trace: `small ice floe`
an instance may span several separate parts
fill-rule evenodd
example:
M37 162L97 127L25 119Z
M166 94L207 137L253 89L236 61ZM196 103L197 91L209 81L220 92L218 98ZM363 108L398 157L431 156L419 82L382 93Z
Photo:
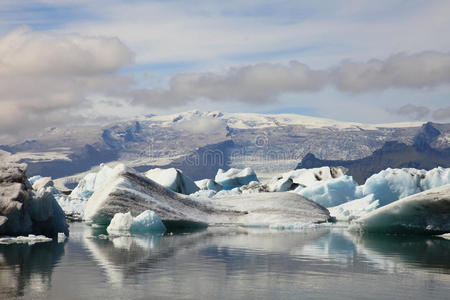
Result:
M6 244L23 243L27 243L30 245L37 243L46 242L50 242L53 240L43 235L37 235L29 234L28 236L24 236L10 237L11 236L0 237L0 244Z

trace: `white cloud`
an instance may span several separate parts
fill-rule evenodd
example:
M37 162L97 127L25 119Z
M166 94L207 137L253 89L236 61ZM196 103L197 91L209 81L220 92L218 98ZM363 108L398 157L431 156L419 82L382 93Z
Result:
M431 87L450 82L450 54L430 51L410 55L402 53L394 55L384 60L373 59L367 62L359 63L348 61L342 63L332 71L332 80L340 90L352 92L362 92L392 88L418 88Z
M129 49L121 42L116 38L109 38L87 37L74 34L68 35L61 35L44 33L33 31L27 27L21 27L8 33L0 39L0 76L23 75L64 76L90 76L112 72L116 71L124 65L132 62L132 55Z
M429 108L423 106L419 106L411 104L407 104L393 110L389 110L390 113L396 114L400 116L406 116L415 120L422 120L427 117L428 117L431 111Z
M35 132L49 125L67 123L76 118L76 108L91 105L86 99L89 94L98 93L105 93L124 88L130 84L130 79L115 75L115 71L132 61L132 53L118 40L114 38L98 37L85 37L78 35L65 35L36 32L24 27L12 31L0 38L0 106L0 126L3 135L8 134L22 134L26 131Z
M263 63L241 67L231 68L224 72L183 73L172 77L167 88L143 89L128 92L135 103L163 107L169 107L187 103L204 98L216 102L234 101L257 104L275 102L283 95L291 93L317 92L330 85L343 92L361 93L391 89L416 89L429 88L450 84L450 54L437 52L423 52L415 54L399 54L391 56L384 60L374 59L367 62L356 62L344 61L336 66L320 70L313 70L308 66L297 61L291 61L288 65L268 63ZM408 114L412 113L411 107L405 107L397 113ZM419 117L424 117L424 112L418 112L416 107L414 113Z
M450 120L450 106L446 107L445 107L437 109L438 110L433 111L433 118L438 121L443 121Z

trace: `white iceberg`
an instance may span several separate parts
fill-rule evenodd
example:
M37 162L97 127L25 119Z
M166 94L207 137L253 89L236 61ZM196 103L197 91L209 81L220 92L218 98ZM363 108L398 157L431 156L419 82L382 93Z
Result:
M130 212L124 213L116 213L107 228L108 233L113 234L122 232L141 233L157 232L162 233L166 231L166 228L160 219L157 214L150 210L146 210L137 216L133 218Z
M200 189L201 190L212 190L217 192L221 190L222 190L223 186L211 179L205 179L201 180L195 181L195 183Z
M80 181L73 191L71 192L70 197L71 198L87 200L89 199L96 189L103 185L104 182L108 179L111 174L113 169L107 165L101 164L98 172L93 172L89 173L82 179Z
M158 215L166 227L178 224L201 224L205 225L230 224L252 226L269 226L279 224L301 224L326 222L329 218L328 210L319 205L294 193L265 193L241 194L237 196L205 198L193 198L171 191L124 165L119 165L114 168L112 175L102 188L96 190L88 202L84 216L86 221L101 225L108 225L115 214L129 212L133 215L137 215L146 210L152 210Z
M216 191L212 190L200 190L194 193L189 195L190 197L197 198L210 198L214 197L217 193Z
M36 243L47 242L51 242L52 238L47 237L43 235L36 235L30 234L27 236L22 236L12 237L8 236L0 237L0 244L7 244L22 243L26 243L31 245Z
M149 209L153 211L164 221L183 221L203 223L207 219L209 214L214 212L212 209L201 204L184 195L172 191L162 186L145 176L122 164L118 164L113 170L110 177L100 188L96 189L94 193L88 201L84 214L84 220L102 225L107 225L116 213L130 211L132 215L137 215L144 211Z
M358 184L353 180L351 176L346 176L346 175L337 178L325 181L319 181L312 184L306 187L298 187L294 192L299 194L320 204L326 207L331 207L336 206L349 201L355 199L355 191Z
M328 167L326 166L324 167L308 169L299 169L290 171L283 174L273 179L268 185L271 192L281 192L291 190L298 188L308 187L317 182L322 182L330 180L341 177L345 175L345 169L340 167Z
M375 200L373 194L371 194L363 198L350 201L337 206L327 208L329 209L330 215L338 221L350 221L358 218L378 208L379 206L379 200Z
M364 232L387 233L441 234L450 232L450 184L431 189L399 200L377 209L354 221L350 228L351 230Z
M213 197L208 202L209 205L222 210L228 209L240 213L228 217L228 223L245 226L260 227L266 227L283 229L294 229L303 228L312 224L328 222L330 216L328 210L320 205L312 201L293 193L279 192L273 193L254 193L244 194L226 197ZM214 219L209 222L214 224Z
M259 181L255 172L251 168L239 169L233 168L228 169L226 172L220 168L215 176L215 180L218 184L222 185L224 189L228 190L248 184L252 181Z
M145 176L165 187L175 192L184 194L186 195L194 193L199 190L199 188L192 179L184 175L182 171L178 169L172 168L166 169L157 168L149 170L145 174Z
M44 178L40 177L33 178L33 188L26 177L26 165L14 164L5 164L0 167L0 234L14 236L31 234L44 235L50 237L56 237L58 232L62 232L69 236L68 226L65 220L65 214L52 194L57 190L53 187L53 183L49 177Z
M414 194L450 183L450 168L446 169L439 167L429 171L423 170L418 170L413 168L393 169L389 168L371 176L366 181L364 185L358 187L355 197L360 198L373 193L375 199L380 200L380 206L384 206L397 200Z

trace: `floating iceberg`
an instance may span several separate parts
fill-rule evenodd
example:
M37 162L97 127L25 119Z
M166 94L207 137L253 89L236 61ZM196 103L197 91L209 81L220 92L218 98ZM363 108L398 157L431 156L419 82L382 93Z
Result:
M215 177L215 181L219 184L223 186L224 189L230 190L234 188L249 184L252 181L259 181L255 173L251 168L239 169L231 168L225 172L221 169L219 169Z
M323 181L317 181L305 187L299 186L293 191L316 202L326 207L332 208L332 216L345 219L358 217L364 214L364 210L360 207L366 200L367 207L368 212L374 209L375 201L378 201L376 206L381 207L405 197L433 188L450 183L450 169L446 169L438 167L429 171L413 169L414 168L396 169L387 169L375 174L368 178L364 185L357 186L357 183L349 176L340 176L334 179L330 179ZM336 209L332 206L337 206L353 200L360 200L347 205L341 206ZM368 199L373 199L368 203Z
M355 199L355 191L358 184L353 180L351 176L345 176L347 175L337 178L325 181L319 181L312 184L306 187L298 187L294 192L299 194L320 204L326 207L331 207L336 206L349 201Z
M350 221L358 218L378 208L379 206L379 200L375 200L373 194L371 194L363 198L350 201L337 206L327 208L329 209L330 215L334 217L339 221Z
M199 188L192 179L184 175L182 171L178 169L173 168L165 169L156 168L150 170L145 173L145 176L165 187L175 192L184 194L186 195L194 193L199 190Z
M397 200L430 189L450 183L450 169L446 169L439 167L429 171L413 169L414 168L394 169L387 169L375 174L368 178L363 186L358 187L355 197L360 198L373 193L375 199L380 200L380 206L384 206Z
M166 226L170 225L195 223L204 225L225 224L232 224L254 226L270 226L275 224L314 223L326 222L329 218L328 210L319 205L294 193L266 193L244 194L235 196L206 199L207 198L193 198L171 191L124 165L119 165L114 168L112 175L102 187L96 190L88 202L84 216L86 221L102 225L108 225L115 214L129 212L133 215L137 215L146 210L152 210L158 215Z
M221 190L222 190L223 186L211 179L205 179L201 180L195 181L195 183L200 189L201 190L212 190L217 192Z
M350 228L351 230L365 232L388 233L408 233L431 234L441 234L450 232L450 185L440 186L399 200L377 209L362 217L354 221Z
M86 221L104 225L108 225L115 214L121 212L131 212L132 215L137 215L144 211L149 209L153 211L164 221L175 221L204 223L207 219L209 215L214 213L214 210L199 203L186 196L172 191L162 186L145 176L122 164L118 164L113 170L110 177L100 188L96 189L94 193L88 201L84 214L84 218Z
M27 243L31 245L32 244L44 242L51 242L53 238L49 238L43 235L36 235L30 234L27 236L22 236L12 237L8 236L4 237L0 237L0 244L6 244L23 243Z
M341 177L345 175L345 169L340 167L319 167L321 168L304 169L300 169L287 172L273 179L268 185L271 192L280 192L292 190L309 186L317 182L322 182L330 180Z
M307 225L326 222L329 220L329 213L327 209L312 201L293 193L279 192L273 193L256 193L244 194L220 198L214 197L209 200L208 204L218 209L229 209L240 213L228 217L228 222L234 224L245 226L249 226L292 229L296 228L300 228L299 223L303 229Z
M133 218L130 212L124 213L116 213L107 228L108 233L113 234L122 232L141 233L158 232L162 233L166 231L166 228L158 216L154 212L150 210L146 210L137 216Z
M7 164L0 167L0 234L14 236L31 234L44 235L50 237L56 237L58 232L62 232L68 236L69 235L68 226L65 220L65 214L57 202L53 194L55 190L53 183L49 177L43 178L34 178L33 188L25 175L27 165Z
M82 179L80 181L73 191L71 192L70 197L71 198L88 200L97 188L103 185L111 174L113 169L107 165L101 164L98 172L93 172L89 173Z

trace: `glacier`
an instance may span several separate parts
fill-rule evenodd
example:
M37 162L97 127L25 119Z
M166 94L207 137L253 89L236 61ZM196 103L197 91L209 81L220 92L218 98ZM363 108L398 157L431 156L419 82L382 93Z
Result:
M156 168L149 170L144 175L163 186L175 192L184 194L186 195L194 193L199 190L199 188L192 179L185 175L183 173L181 170L173 168L165 169Z
M249 168L239 169L235 168L231 168L226 171L219 169L215 177L215 182L223 186L223 189L231 190L231 189L245 185L249 184L252 181L259 181L253 169Z
M361 217L353 222L349 228L353 231L374 233L409 234L429 234L436 235L450 232L450 184L430 189L426 191L406 197L375 210Z
M157 214L150 210L146 210L137 216L133 217L130 212L124 213L116 213L107 228L107 232L114 235L121 234L125 232L138 233L142 234L151 232L156 233L164 233L166 230L166 228Z

